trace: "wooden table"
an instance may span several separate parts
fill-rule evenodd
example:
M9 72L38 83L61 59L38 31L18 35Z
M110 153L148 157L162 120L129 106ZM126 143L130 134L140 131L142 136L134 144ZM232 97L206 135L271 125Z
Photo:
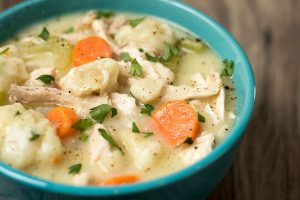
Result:
M229 200L233 199L244 200L266 200L271 199L286 200L300 200L300 82L300 0L222 0L184 0L188 3L207 13L228 29L235 36L247 53L253 65L257 84L257 99L254 114L241 147L239 154L230 171L209 199L216 199ZM21 0L0 0L0 10L8 7Z

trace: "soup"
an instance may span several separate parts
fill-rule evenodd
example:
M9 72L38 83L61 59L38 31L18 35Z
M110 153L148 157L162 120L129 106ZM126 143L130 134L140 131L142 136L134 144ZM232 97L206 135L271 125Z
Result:
M177 171L191 165L206 156L226 137L235 119L234 109L236 100L232 76L235 62L226 59L222 61L204 42L178 27L155 17L104 11L91 11L86 13L78 13L54 18L29 27L22 31L14 38L6 42L0 49L0 94L1 98L0 117L0 160L13 167L35 176L62 183L77 185L97 185L101 186L127 184L157 178Z

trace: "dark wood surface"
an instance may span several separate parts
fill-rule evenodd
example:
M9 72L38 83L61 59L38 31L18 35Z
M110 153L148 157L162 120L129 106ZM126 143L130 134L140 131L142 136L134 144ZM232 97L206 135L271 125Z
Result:
M271 199L286 200L300 200L300 105L300 13L300 0L222 0L184 0L188 3L207 13L229 30L235 36L247 53L252 63L257 83L257 99L254 114L243 141L239 154L230 171L209 199L214 200L218 199L225 200L235 199L240 200L266 200ZM21 0L0 0L0 10L5 9Z

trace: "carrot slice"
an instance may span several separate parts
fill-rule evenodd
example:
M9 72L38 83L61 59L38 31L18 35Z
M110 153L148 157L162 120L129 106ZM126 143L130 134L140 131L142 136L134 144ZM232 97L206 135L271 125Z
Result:
M48 112L47 116L48 120L54 124L57 128L57 132L58 136L62 138L73 135L76 131L76 130L71 127L78 121L78 117L74 110L70 108L60 107L56 107L54 108Z
M123 176L118 176L107 179L101 182L100 185L105 186L121 185L124 184L131 184L137 182L139 180L138 176L134 175L125 175Z
M103 39L97 36L91 36L79 41L75 47L74 47L72 55L73 57L73 63L75 66L79 66L93 61L100 58L105 57L111 58L112 56L112 50L109 44Z
M176 146L180 144L190 137L190 138L194 139L197 135L199 131L200 127L196 113L190 105L186 101L180 100L170 101L160 106L152 115L161 132L163 138L172 145Z

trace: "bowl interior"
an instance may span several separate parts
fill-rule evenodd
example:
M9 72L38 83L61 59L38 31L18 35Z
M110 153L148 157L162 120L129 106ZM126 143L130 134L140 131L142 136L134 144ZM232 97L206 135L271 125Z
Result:
M164 19L185 29L201 38L222 58L226 58L235 61L234 81L235 81L237 97L237 120L228 137L205 158L197 163L178 172L164 177L149 181L136 184L116 187L98 188L100 187L83 187L79 190L74 186L63 185L33 177L10 167L3 163L0 163L0 173L29 186L50 191L76 195L108 195L123 194L146 190L157 187L176 181L189 175L210 165L223 154L232 146L237 144L240 139L252 113L255 95L255 84L252 70L249 61L237 42L232 37L228 32L206 15L178 1L166 0L149 0L141 2L140 0L87 0L83 1L79 0L67 0L63 1L59 0L30 0L18 5L0 14L0 41L4 41L12 36L26 26L52 16L56 16L72 12L96 9L105 9L124 12L129 12L142 13L146 15L152 15Z

